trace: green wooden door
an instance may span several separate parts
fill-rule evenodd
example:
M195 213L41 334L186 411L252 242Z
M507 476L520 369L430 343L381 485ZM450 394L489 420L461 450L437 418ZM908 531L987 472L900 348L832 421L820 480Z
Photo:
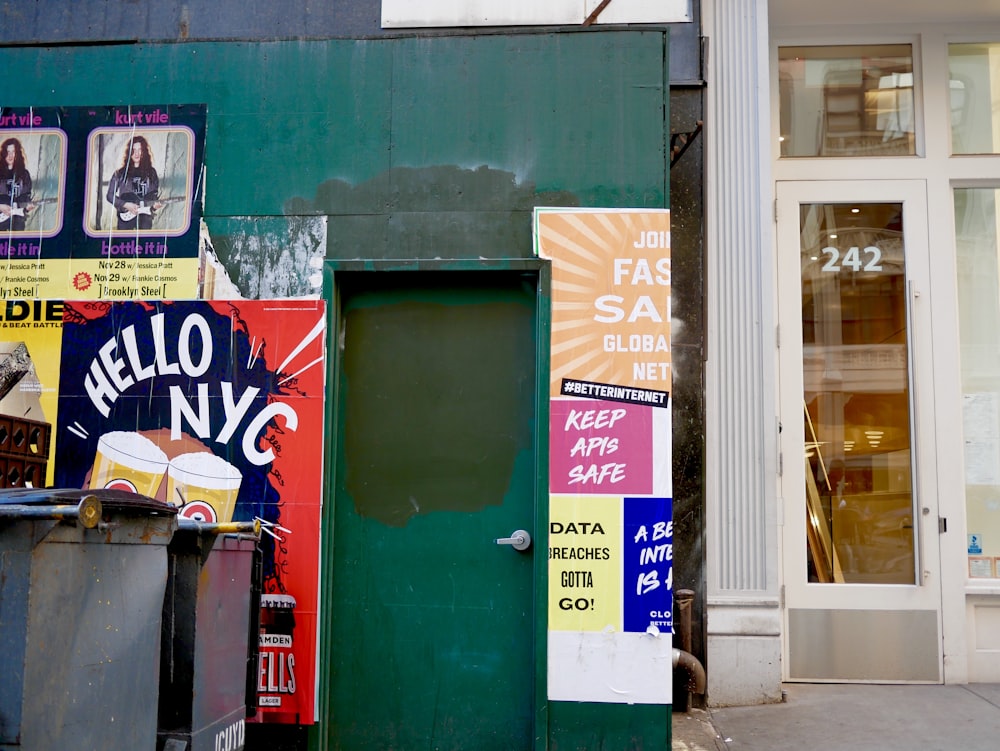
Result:
M536 274L509 271L337 273L339 303L339 381L333 546L330 688L324 721L329 749L508 751L532 748L535 677L533 641L535 631L533 570L534 544L524 553L494 541L522 528L534 536L536 472L535 440Z

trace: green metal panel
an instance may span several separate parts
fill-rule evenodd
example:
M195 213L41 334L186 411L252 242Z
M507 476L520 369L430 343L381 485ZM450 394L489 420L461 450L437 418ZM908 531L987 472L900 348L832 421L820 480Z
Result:
M583 206L663 206L665 177L663 146L665 91L663 78L664 34L658 33L613 32L605 34L494 35L448 39L415 38L403 41L396 50L393 67L392 142L393 166L447 164L474 167L484 165L510 173L519 182L532 182L539 192L572 189ZM491 191L441 197L462 210L492 210L498 206Z
M614 32L598 34L539 34L403 39L393 49L390 171L360 184L338 181L322 185L313 200L297 199L290 204L294 211L319 212L329 217L328 258L502 258L531 255L531 216L535 205L660 207L667 204L665 38L662 32ZM366 215L344 207L365 206L382 203L383 211Z
M176 103L204 103L208 104L206 215L281 215L285 201L297 195L313 195L322 182L340 177L361 182L389 168L388 123L392 48L387 42L302 41L273 43L220 43L129 45L48 48L29 47L0 49L0 69L21 83L5 95L3 106L49 106Z
M552 308L551 289L551 264L547 261L540 270L538 283L536 360L538 367L535 396L535 441L543 448L539 450L535 491L536 497L544 500L536 504L536 530L541 531L537 544L548 543L549 517L548 491L549 467L548 441L549 431L549 392ZM547 637L548 633L548 556L535 555L535 611L540 615L536 619L534 632L535 636L535 742L532 748L541 751L548 748L550 735L549 706L547 701L548 661Z
M529 749L534 731L534 558L543 547L521 552L493 542L519 528L535 529L537 461L534 430L536 273L462 271L339 274L341 330L334 523L330 629L324 742L331 748Z
M587 205L656 207L667 203L665 32L590 32L360 40L0 48L0 70L20 84L5 97L5 106L39 106L205 102L208 106L206 217L318 212L332 216L331 237L363 238L369 256L393 255L401 237L423 248L440 235L441 215L453 215L452 225L475 224L487 229L499 223L481 215L473 222L468 212L520 212L517 232L502 232L529 250L530 208L537 202ZM488 248L491 236L480 232Z
M57 106L204 102L208 105L206 215L210 229L228 232L234 218L297 214L328 216L328 257L410 267L418 259L453 259L478 265L481 259L531 258L531 212L535 205L650 207L668 206L667 33L660 29L607 31L590 29L573 32L543 32L387 39L26 47L0 48L0 70L20 84L5 95L5 106ZM577 714L555 704L551 733L546 733L545 676L545 560L535 555L534 673L523 680L534 696L533 742L537 748L596 737L669 738L669 718L650 708L588 705ZM532 386L537 429L544 429L545 389ZM544 267L535 316L547 317L547 276ZM537 494L545 489L544 455L532 479ZM330 394L328 426L340 419L337 394ZM526 346L544 367L547 348L536 342ZM324 540L329 552L336 525L328 512ZM324 612L324 631L333 634L338 614ZM340 367L337 349L330 348L333 374ZM539 508L536 522L544 531L547 511ZM334 568L329 554L322 565L328 578ZM332 459L340 439L330 430ZM330 345L339 343L334 321ZM326 643L323 659L336 659Z
M635 705L555 702L549 705L549 751L662 751L671 747L671 707L660 705Z

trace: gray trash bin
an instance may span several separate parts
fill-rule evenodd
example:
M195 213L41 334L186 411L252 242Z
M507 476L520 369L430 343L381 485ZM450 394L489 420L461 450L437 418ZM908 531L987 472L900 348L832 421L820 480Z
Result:
M156 748L162 611L168 575L168 546L177 528L176 509L168 504L121 491L15 489L0 491L0 710L0 751L55 749L152 749Z
M163 607L163 626L161 650L158 751L237 751L245 745L245 720L255 704L256 694L251 680L256 672L260 595L259 527L247 522L207 524L179 518L179 527L169 546L169 576Z

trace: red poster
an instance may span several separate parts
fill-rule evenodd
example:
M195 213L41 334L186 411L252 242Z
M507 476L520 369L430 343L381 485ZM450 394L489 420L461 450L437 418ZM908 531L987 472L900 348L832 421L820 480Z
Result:
M322 477L325 376L325 303L315 300L241 301L63 302L58 384L40 382L41 393L57 389L57 416L44 415L55 424L54 483L61 487L115 487L133 490L176 504L182 516L215 521L262 519L264 568L258 684L259 720L308 724L315 721L320 509ZM24 337L30 357L34 355L29 328Z

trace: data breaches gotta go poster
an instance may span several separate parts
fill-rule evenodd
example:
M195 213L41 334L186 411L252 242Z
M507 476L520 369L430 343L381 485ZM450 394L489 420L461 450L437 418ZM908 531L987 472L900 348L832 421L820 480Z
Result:
M8 299L189 299L197 297L198 286L202 172L207 106L155 104L69 107L0 107L0 297Z
M549 471L549 526L548 698L554 700L617 703L669 704L672 700L672 544L670 282L670 227L668 210L535 208L534 235L537 256L551 261L552 292Z

